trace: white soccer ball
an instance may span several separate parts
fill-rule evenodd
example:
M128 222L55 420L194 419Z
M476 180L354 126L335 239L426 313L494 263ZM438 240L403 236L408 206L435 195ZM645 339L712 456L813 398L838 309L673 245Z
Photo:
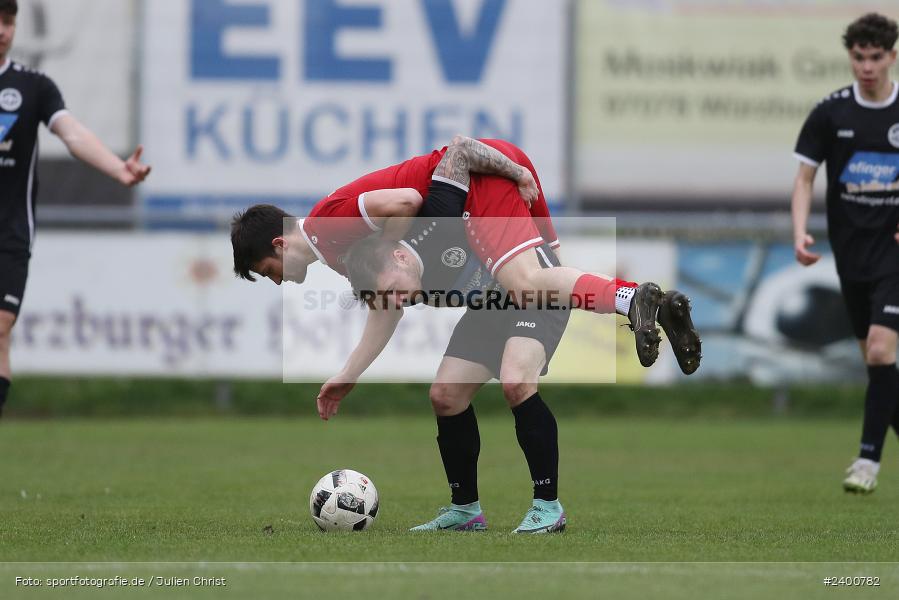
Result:
M379 508L378 493L372 481L362 473L347 469L341 469L329 473L320 479L313 489L310 498L310 509L313 520L322 531L361 531L367 529L376 518Z

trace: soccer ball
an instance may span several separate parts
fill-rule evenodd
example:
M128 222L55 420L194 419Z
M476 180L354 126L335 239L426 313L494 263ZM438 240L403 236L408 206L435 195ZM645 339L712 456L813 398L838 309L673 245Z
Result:
M310 498L310 509L313 520L322 531L361 531L367 529L376 518L379 508L378 493L373 483L367 476L349 469L342 469L331 472L320 479L313 489Z

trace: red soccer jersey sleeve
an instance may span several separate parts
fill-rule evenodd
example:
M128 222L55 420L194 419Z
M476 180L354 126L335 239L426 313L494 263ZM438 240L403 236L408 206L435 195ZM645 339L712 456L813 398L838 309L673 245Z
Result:
M323 264L346 276L343 259L352 244L380 229L366 213L364 199L365 193L382 189L415 188L424 199L427 195L432 173L444 154L444 149L396 164L365 175L336 190L316 204L302 224L303 234Z
M444 148L365 175L338 189L315 205L301 225L301 231L321 262L346 277L343 259L352 244L380 229L365 212L364 193L382 189L415 188L423 198L427 197L432 175L448 148ZM539 196L530 209L531 213L541 237L555 248L559 245L558 239L535 168L525 153L513 144L502 140L484 139L480 141L498 150L511 159L531 171L540 189ZM473 185L472 192L477 193Z

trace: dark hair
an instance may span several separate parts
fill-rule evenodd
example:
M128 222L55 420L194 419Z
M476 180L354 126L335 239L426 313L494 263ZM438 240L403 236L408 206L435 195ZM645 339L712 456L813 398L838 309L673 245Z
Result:
M360 300L362 291L375 291L377 287L377 278L390 264L391 253L399 247L398 242L385 238L379 234L374 234L353 244L344 259L344 264L355 296Z
M868 13L849 25L843 37L843 42L846 49L851 49L857 45L861 47L874 47L892 50L899 36L896 22L882 15L875 13Z
M284 218L291 218L289 214L276 206L263 204L253 206L242 213L237 213L232 220L231 227L231 239L234 257L234 271L236 276L251 281L257 281L250 273L252 266L265 258L275 256L272 240L284 234Z
M16 16L18 11L18 7L17 0L0 0L0 15Z

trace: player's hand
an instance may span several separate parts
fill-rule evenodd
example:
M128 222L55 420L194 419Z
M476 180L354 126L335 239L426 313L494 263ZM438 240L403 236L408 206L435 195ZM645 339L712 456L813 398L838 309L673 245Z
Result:
M134 152L124 163L124 170L119 179L123 185L130 187L140 183L144 181L151 171L151 167L140 162L143 149L143 145L139 145Z
M897 233L894 234L894 238L898 245L899 243L899 225L897 225Z
M815 243L814 239L811 235L807 233L796 239L794 243L794 248L796 259L798 262L804 266L809 266L815 264L822 256L810 251L807 249Z
M320 418L324 420L328 420L337 413L340 401L355 387L355 382L342 375L338 375L329 379L321 388L317 400L317 407Z
M535 179L531 171L526 168L520 167L523 173L518 181L518 187L521 195L527 207L530 209L532 205L537 199L539 194L539 190Z

